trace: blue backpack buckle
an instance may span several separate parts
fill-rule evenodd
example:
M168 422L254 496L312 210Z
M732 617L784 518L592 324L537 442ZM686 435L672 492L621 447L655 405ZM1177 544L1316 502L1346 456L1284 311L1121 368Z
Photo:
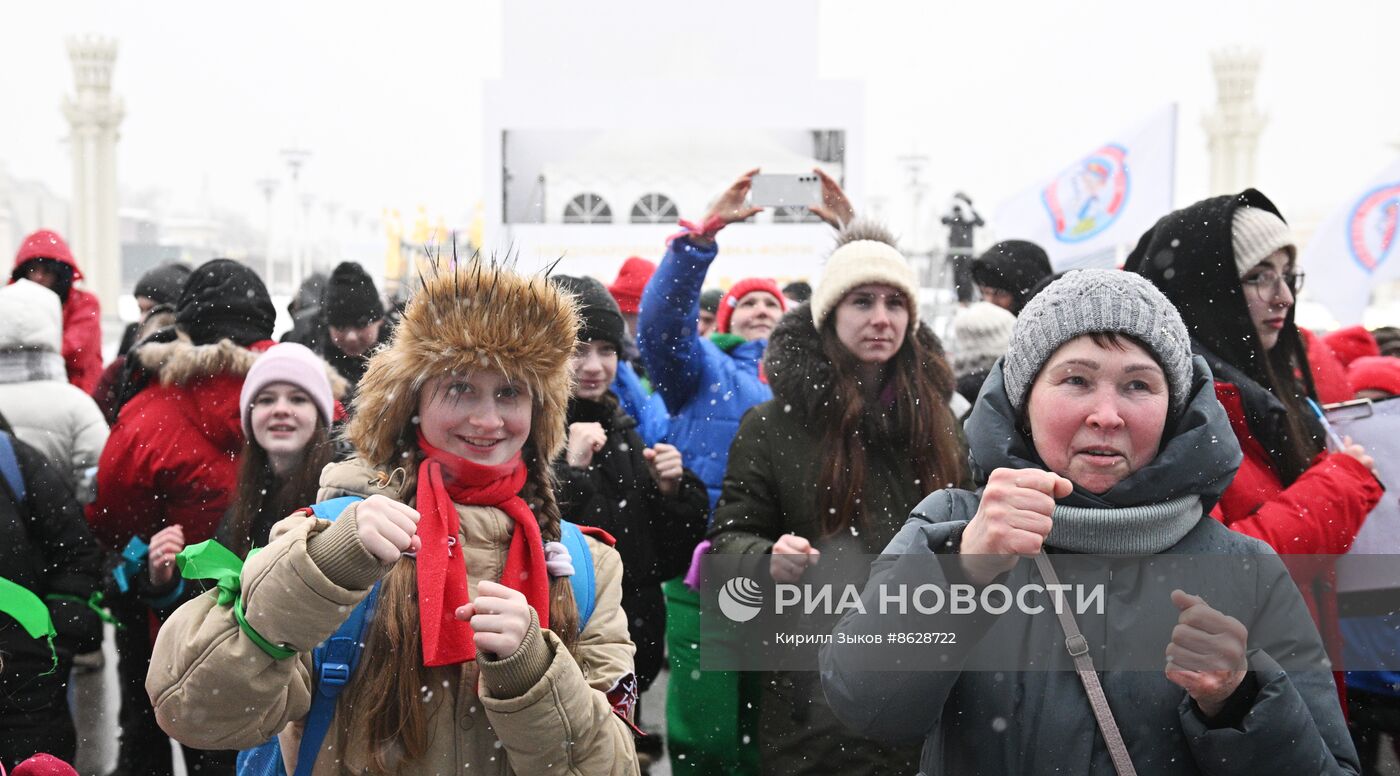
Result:
M342 686L350 679L351 670L348 664L338 663L325 663L321 665L319 677L320 683L336 686Z

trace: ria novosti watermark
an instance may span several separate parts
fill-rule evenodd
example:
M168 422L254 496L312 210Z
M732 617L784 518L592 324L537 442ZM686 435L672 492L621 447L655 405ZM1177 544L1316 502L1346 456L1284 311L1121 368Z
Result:
M981 587L970 584L879 584L874 587L872 605L865 604L872 592L854 584L776 584L773 614L833 615L876 614L970 615L979 612L991 615L1001 615L1014 610L1026 615L1035 615L1043 612L1104 615L1107 589L1105 584L1043 584L1031 582L1014 587L996 583ZM718 606L723 614L736 623L748 622L763 611L764 595L760 584L747 576L737 576L727 581L719 591Z
M1146 556L1099 556L1059 553L1051 558L1058 579L1050 584L1030 560L1020 560L989 585L976 585L965 575L965 558L951 552L877 556L824 550L819 563L808 567L798 581L772 579L769 556L754 554L714 555L703 557L700 572L700 637L696 642L702 670L817 670L822 650L853 644L862 646L862 670L937 670L1044 671L1073 670L1060 615L1073 615L1098 670L1161 671L1164 652L1183 612L1172 600L1176 590L1198 597L1247 628L1250 649L1264 650L1288 671L1331 671L1336 665L1324 647L1297 586L1330 576L1339 558L1322 556L1229 555L1210 553ZM1369 615L1400 611L1400 588L1379 584ZM1366 671L1400 666L1400 646L1391 652L1356 664Z

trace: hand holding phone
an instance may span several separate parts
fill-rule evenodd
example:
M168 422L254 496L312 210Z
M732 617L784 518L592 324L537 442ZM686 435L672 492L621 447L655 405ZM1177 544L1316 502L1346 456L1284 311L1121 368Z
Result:
M822 205L822 183L820 177L815 172L796 174L757 174L752 177L749 195L750 204L757 207L813 207Z

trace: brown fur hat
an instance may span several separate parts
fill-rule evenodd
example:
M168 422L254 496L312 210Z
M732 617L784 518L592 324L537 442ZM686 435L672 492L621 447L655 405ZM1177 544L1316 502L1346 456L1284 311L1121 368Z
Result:
M372 466L390 468L410 462L398 460L416 447L413 427L422 388L429 379L482 367L496 369L528 386L532 396L533 414L529 440L547 465L562 449L565 442L567 404L572 391L572 375L569 363L580 325L575 300L548 282L545 272L524 277L510 263L474 256L466 260L437 259L420 290L408 304L389 344L374 353L358 386L346 435L358 452Z

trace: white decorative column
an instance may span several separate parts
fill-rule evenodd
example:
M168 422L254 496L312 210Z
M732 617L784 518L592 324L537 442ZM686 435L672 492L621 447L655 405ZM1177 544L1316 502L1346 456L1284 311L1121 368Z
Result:
M121 282L121 265L116 176L116 148L119 126L124 114L123 102L111 94L111 77L117 51L116 41L95 36L69 38L68 48L75 79L75 94L65 99L63 108L71 130L70 140L73 174L71 234L65 235L86 278L86 287L97 295L106 314L113 315L116 311Z
M1235 193L1256 184L1256 165L1258 138L1268 118L1258 111L1254 101L1255 89L1260 63L1259 52L1232 49L1215 52L1211 58L1217 86L1217 102L1215 108L1203 118L1203 126L1207 133L1211 167L1211 194Z

